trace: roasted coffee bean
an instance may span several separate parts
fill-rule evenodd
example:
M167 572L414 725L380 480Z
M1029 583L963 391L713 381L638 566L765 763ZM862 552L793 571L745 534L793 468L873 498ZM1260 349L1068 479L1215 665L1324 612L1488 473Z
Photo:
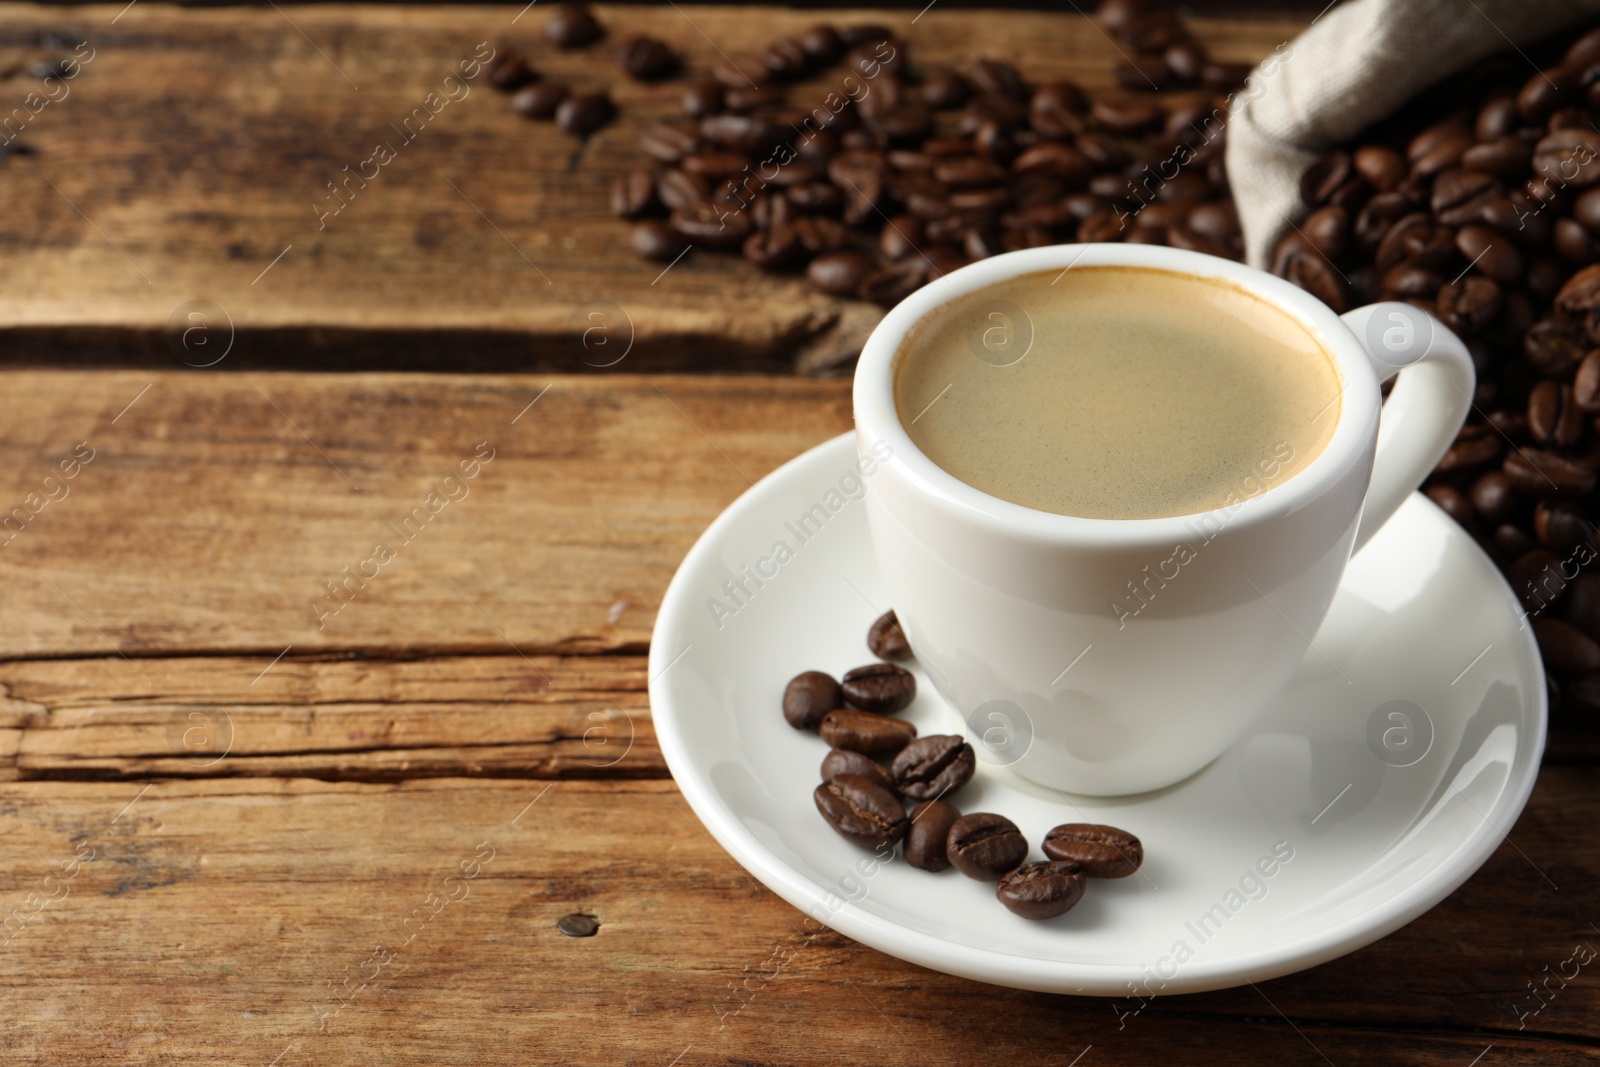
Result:
M1521 528L1508 523L1499 525L1494 531L1493 542L1503 556L1507 558L1517 558L1538 548L1538 542Z
M1506 136L1490 141L1474 145L1463 152L1459 163L1467 171L1484 173L1503 180L1512 181L1525 177L1530 170L1534 145L1526 137Z
M1042 844L1042 851L1051 859L1078 863L1088 877L1117 878L1129 876L1139 869L1143 860L1143 845L1138 837L1112 826L1086 823L1071 823L1057 826L1048 831Z
M1563 556L1574 556L1573 562L1593 561L1596 549L1595 530L1592 524L1567 503L1545 500L1536 505L1534 516L1534 531L1539 540Z
M1324 302L1337 313L1348 311L1352 303L1348 282L1327 259L1310 251L1292 257L1284 273L1285 278Z
M937 71L926 77L919 88L923 100L928 106L938 110L953 110L962 106L970 97L970 89L965 79L958 73L951 71Z
M847 70L869 81L885 76L897 78L904 72L906 49L904 42L885 39L861 44L849 48L845 58L845 66ZM883 88L881 83L874 88L875 92Z
M1561 218L1554 222L1554 249L1562 259L1575 266L1583 266L1600 261L1600 240L1573 219Z
M731 152L694 152L683 157L678 163L685 172L713 181L728 178L741 173L747 168L748 164L744 156Z
M1352 155L1352 163L1356 171L1376 189L1382 192L1392 191L1407 176L1408 168L1406 161L1398 152L1382 146L1370 145L1359 149Z
M996 886L996 896L1010 911L1026 919L1039 920L1054 918L1067 912L1083 897L1086 885L1085 872L1076 862L1051 860L1031 863L1020 867L1001 878Z
M638 223L634 228L630 240L631 246L635 253L646 259L657 262L669 262L677 258L684 250L686 241L671 225L658 220L650 219Z
M976 769L975 754L972 746L960 737L952 735L930 735L911 742L895 757L891 767L891 773L901 793L915 799L937 798L953 792L970 781Z
M826 293L837 296L853 296L865 278L876 270L876 266L870 258L859 252L841 250L822 254L813 259L806 270L807 278L816 287Z
M820 768L822 781L829 782L843 774L852 774L866 779L892 792L898 792L893 779L883 767L866 756L854 751L834 748L829 751Z
M1600 644L1570 624L1552 618L1534 618L1533 623L1534 634L1545 662L1549 667L1559 673L1571 675L1589 675L1600 671Z
M1473 506L1466 494L1449 485L1432 485L1425 490L1425 495L1461 526L1470 528L1475 514Z
M884 660L903 660L911 657L912 652L894 611L890 610L874 621L869 629L867 643L870 651Z
M1478 271L1504 285L1513 285L1520 281L1524 272L1523 256L1511 239L1486 225L1473 224L1462 227L1456 234L1457 248Z
M681 107L685 115L698 119L720 112L724 108L726 88L717 81L704 80L695 82L685 87L681 102Z
M560 4L554 13L544 23L541 31L546 40L560 48L567 49L582 47L599 40L604 34L604 28L587 5L575 3Z
M663 171L656 181L657 196L669 211L685 210L709 202L709 186L704 180L675 169Z
M1507 516L1516 503L1515 494L1507 478L1501 471L1491 471L1477 478L1470 489L1469 496L1475 510L1491 523L1497 523Z
M817 730L827 713L843 706L842 690L837 680L825 672L812 670L799 674L787 684L782 703L785 719L796 729Z
M932 872L942 871L951 866L947 851L948 830L960 817L960 811L955 806L943 800L934 799L921 802L912 810L904 842L904 852L907 862L914 867Z
M1568 185L1586 187L1600 180L1600 131L1587 127L1571 127L1550 133L1538 141L1534 149L1533 168L1535 174L1563 187Z
M838 211L844 200L838 188L825 182L801 182L785 189L785 196L796 211L807 213L827 214Z
M587 136L607 124L615 117L616 109L607 91L570 94L560 103L555 112L555 123L565 131L576 136Z
M554 117L560 105L569 96L569 89L565 84L550 82L539 82L522 88L513 95L511 103L514 110L530 119L549 119Z
M1588 353L1577 368L1573 383L1573 398L1577 407L1586 414L1594 414L1600 411L1600 349Z
M1561 598L1568 585L1568 579L1562 572L1562 561L1552 552L1540 546L1518 553L1506 570L1507 581L1527 612L1537 614Z
M845 839L860 846L874 849L897 844L905 835L908 823L905 811L900 801L893 793L865 778L850 774L843 774L818 786L813 794L816 806L826 822Z
M1005 61L990 59L979 59L968 72L967 79L977 92L1021 102L1029 100L1030 95L1027 87L1014 67Z
M1459 437L1446 452L1435 469L1440 473L1450 473L1472 469L1500 459L1502 445L1499 436L1479 434L1471 437Z
M1566 67L1557 67L1537 73L1527 81L1515 100L1522 119L1529 124L1538 125L1543 123L1554 111L1575 101L1579 95L1580 82L1578 70Z
M1337 261L1344 253L1350 222L1349 212L1341 206L1327 205L1312 212L1304 221L1300 228L1314 250L1331 261Z
M1301 196L1306 203L1315 206L1326 202L1337 188L1348 179L1352 165L1350 156L1342 152L1334 152L1320 158L1305 171L1300 180Z
M1577 443L1582 434L1585 420L1573 399L1572 387L1547 378L1536 384L1530 393L1527 412L1529 432L1537 443L1544 445L1555 445L1568 448Z
M655 176L646 170L633 170L618 177L613 184L611 194L611 208L614 214L627 219L638 219L659 209L660 205L655 189Z
M1552 495L1587 495L1595 489L1596 469L1583 461L1546 450L1529 448L1517 450L1507 455L1501 468L1513 487L1520 492L1541 498Z
M625 72L637 80L648 82L660 80L675 74L679 66L679 58L676 52L664 42L647 35L637 34L625 39L618 54L618 62Z
M1439 222L1449 226L1465 225L1476 220L1484 203L1501 195L1504 189L1492 175L1468 170L1455 169L1440 173L1434 184L1431 206Z
M819 24L810 28L803 33L800 39L801 48L812 61L822 64L834 62L843 54L844 44L837 30L827 24Z
M1162 54L1162 58L1175 79L1181 84L1191 85L1200 80L1208 59L1204 49L1193 40L1180 40L1169 46Z
M794 224L804 248L810 253L817 256L844 248L848 241L848 235L845 229L839 222L827 217L806 216L795 220Z
M1105 129L1118 134L1136 134L1160 127L1164 116L1161 107L1156 103L1133 99L1123 99L1115 100L1100 98L1093 101L1090 112L1093 119Z
M745 259L763 270L780 270L794 265L804 257L804 250L796 230L791 224L783 223L750 233L743 243L742 252Z
M532 70L525 57L519 53L509 50L505 50L496 53L484 67L485 79L490 86L502 92L512 92L537 79L538 75Z
M904 669L889 663L875 663L851 669L842 677L841 685L845 701L851 707L880 714L892 714L909 706L916 694L916 678Z
M1586 354L1580 328L1566 320L1544 319L1530 327L1523 339L1523 352L1533 370L1547 376L1561 378L1575 370Z
M894 755L916 738L916 728L906 721L872 713L847 709L839 709L827 713L820 724L819 732L823 740L833 747L854 751L873 758L882 758Z
M1490 278L1470 275L1460 280L1443 285L1437 292L1435 312L1444 323L1459 333L1479 333L1492 323L1499 314L1502 304L1501 286Z
M740 249L754 226L747 212L727 209L708 203L673 211L669 221L675 230L696 245L715 249L728 250Z
M1027 840L1012 821L998 814L981 812L964 815L952 824L947 836L947 854L953 866L966 876L982 881L997 881L1022 863L1028 852Z
M639 143L641 149L648 155L660 162L670 164L678 163L684 156L695 151L701 146L695 131L680 124L663 122L652 124L641 137Z
M858 286L856 294L859 298L886 307L891 307L903 300L923 284L927 277L926 264L908 260L888 269L875 271L867 275Z

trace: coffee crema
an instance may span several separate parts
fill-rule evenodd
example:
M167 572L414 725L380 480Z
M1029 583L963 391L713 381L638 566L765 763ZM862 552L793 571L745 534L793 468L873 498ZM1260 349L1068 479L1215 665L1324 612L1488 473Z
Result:
M894 393L899 419L918 448L944 470L983 492L1037 510L1087 518L1136 519L1189 515L1238 503L1288 479L1308 465L1325 448L1341 416L1341 376L1325 347L1291 315L1232 283L1148 268L1087 266L1018 276L959 297L930 313L909 330L895 358Z

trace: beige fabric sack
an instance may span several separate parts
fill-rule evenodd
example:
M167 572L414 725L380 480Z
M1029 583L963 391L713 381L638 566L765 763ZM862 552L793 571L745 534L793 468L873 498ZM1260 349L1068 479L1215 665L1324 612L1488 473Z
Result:
M1226 155L1227 170L1238 207L1248 264L1268 268L1271 250L1283 233L1305 213L1297 182L1306 165L1326 150L1350 139L1422 89L1492 53L1541 39L1564 27L1582 24L1600 14L1600 0L1350 0L1323 13L1306 31L1262 62L1230 105Z

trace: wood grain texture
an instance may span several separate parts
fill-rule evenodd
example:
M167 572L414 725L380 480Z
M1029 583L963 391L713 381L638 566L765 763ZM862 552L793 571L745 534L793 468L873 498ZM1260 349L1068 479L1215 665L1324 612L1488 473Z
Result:
M333 780L382 780L442 776L479 776L524 778L667 777L647 708L645 659L641 656L520 657L510 654L403 661L314 657L282 659L219 657L138 660L152 691L134 696L128 663L115 659L0 663L0 721L10 729L11 747L0 747L0 773L9 766L13 778L95 778L304 776Z
M133 7L0 4L0 113L22 105L40 83L15 69L58 54L37 44L42 32L74 35L94 49L62 100L41 106L16 139L38 154L7 159L0 176L9 207L0 229L0 359L52 363L204 363L223 348L231 321L234 344L220 368L586 369L568 322L605 302L617 330L635 338L623 365L630 370L834 368L857 347L878 313L820 295L795 278L768 277L727 256L693 254L666 274L627 251L628 227L607 214L606 194L613 177L639 162L635 141L649 121L677 114L681 81L646 87L622 78L608 43L580 53L556 54L538 43L539 7L514 22L519 7L322 5L194 10L145 1ZM830 19L881 22L904 34L916 63L966 66L980 54L1005 57L1032 78L1069 75L1094 88L1108 87L1117 51L1079 14L935 8L914 21L911 11L839 10ZM586 88L612 87L623 117L581 146L548 123L527 123L479 79L405 141L396 127L482 42L525 49L546 77ZM659 6L599 11L612 25L655 34L684 51L691 73L817 21L816 13L769 8ZM1254 61L1294 34L1301 21L1281 18L1245 21L1195 20L1195 32L1221 58ZM368 158L379 142L394 142L395 155L337 216L321 221L314 205L332 206L327 186ZM214 302L212 345L201 352L174 346L189 322L173 313L195 299ZM842 75L836 71L792 90L802 111L818 105Z
M0 934L0 989L8 1008L8 1062L260 1063L618 1063L805 1063L966 1064L976 1055L1062 1065L1093 1045L1081 1063L1344 1063L1467 1064L1492 1044L1495 1064L1593 1063L1600 994L1587 973L1558 992L1518 1030L1524 985L1598 937L1589 927L1595 852L1530 847L1537 834L1583 833L1600 815L1600 803L1581 772L1555 768L1542 778L1535 807L1512 835L1562 890L1551 890L1510 845L1448 901L1390 938L1333 963L1258 987L1145 1002L1047 996L983 986L902 963L822 929L749 879L705 834L669 783L426 781L383 786L305 781L8 784L0 788L0 902L9 923ZM561 937L554 922L572 911L593 914L602 925L591 939Z
M848 384L743 378L462 376L13 372L4 377L6 395L24 399L0 433L0 658L122 655L128 694L154 693L136 658L173 652L292 654L348 650L390 657L467 652L526 655L645 651L665 581L709 522L749 484L796 454L850 428ZM94 456L48 500L45 478L85 442ZM6 528L2 520L20 506L25 525ZM478 462L476 477L461 478L460 463ZM378 542L392 547L393 559L379 564Z

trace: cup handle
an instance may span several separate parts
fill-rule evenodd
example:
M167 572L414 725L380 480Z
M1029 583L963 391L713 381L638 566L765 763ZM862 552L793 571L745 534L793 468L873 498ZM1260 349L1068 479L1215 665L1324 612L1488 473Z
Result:
M1340 317L1362 343L1380 383L1399 376L1382 408L1372 475L1351 555L1358 552L1423 482L1453 442L1470 408L1475 386L1475 368L1465 345L1451 330L1428 313L1403 302L1384 302L1361 307Z

